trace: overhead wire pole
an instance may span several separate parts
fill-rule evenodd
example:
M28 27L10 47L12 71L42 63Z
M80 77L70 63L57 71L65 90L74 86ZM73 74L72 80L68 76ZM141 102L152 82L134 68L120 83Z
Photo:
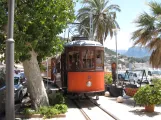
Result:
M8 0L8 33L6 43L6 105L5 103L6 107L6 120L13 120L15 119L15 115L14 98L14 42L13 35L14 27L13 29L14 25L14 6L15 0Z
M93 15L92 10L94 9L91 9L90 12L90 39L93 40Z
M115 37L116 50L116 81L118 81L118 56L117 43L117 31L118 33L119 29L113 29Z

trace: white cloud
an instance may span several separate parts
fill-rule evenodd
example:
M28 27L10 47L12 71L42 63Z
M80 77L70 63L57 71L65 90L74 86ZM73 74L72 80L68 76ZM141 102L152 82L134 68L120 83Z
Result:
M133 41L130 39L131 37L129 32L119 31L117 35L117 46L118 50L127 50L128 48L133 46ZM106 45L104 46L110 49L116 49L116 45L115 36L113 36L112 40L108 35L108 37L104 45Z

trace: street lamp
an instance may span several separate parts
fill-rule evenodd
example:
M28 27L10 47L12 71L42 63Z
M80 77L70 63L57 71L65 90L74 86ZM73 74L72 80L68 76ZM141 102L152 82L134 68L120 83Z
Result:
M117 43L117 32L121 29L113 29L114 35L115 35L115 39L116 51L116 82L118 79L118 56Z
M13 29L14 23L14 5L15 1L13 0L8 0L8 27L6 45L6 105L5 103L6 109L6 120L13 120L15 119L15 115L14 98L14 42L13 35L14 27Z

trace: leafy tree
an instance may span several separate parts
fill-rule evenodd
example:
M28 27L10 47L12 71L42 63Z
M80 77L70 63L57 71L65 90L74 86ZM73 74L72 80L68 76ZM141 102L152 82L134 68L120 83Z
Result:
M85 36L89 36L88 35L90 28L90 12L92 12L93 18L93 29L95 37L95 39L99 41L103 44L103 41L105 41L107 36L110 35L112 38L113 34L113 33L112 29L117 28L119 28L119 26L117 22L116 21L116 12L121 10L119 6L114 4L110 5L109 4L109 0L85 0L82 2L84 6L80 9L79 10L77 16L77 20L82 24L79 28L80 34ZM85 31L82 26L84 26L88 32Z
M138 30L134 31L132 37L132 38L135 42L134 45L138 45L136 44L150 48L150 50L154 50L153 51L150 57L150 63L151 63L153 67L161 67L161 46L160 48L161 44L161 3L159 3L152 1L153 2L149 2L148 5L150 8L150 13L145 13L147 12L142 13L136 20L135 23L137 24Z
M0 10L0 16L1 14L0 19L0 54L4 54L5 50L5 44L6 34L7 30L6 32L7 25L6 27L7 23L7 13L6 15L7 11L7 3L5 3L1 1L0 2L0 7L1 5ZM1 63L4 59L2 56L0 59Z
M64 42L57 37L67 25L67 23L72 22L74 19L74 4L72 0L16 0L15 9L14 39L15 41L15 58L16 62L21 62L23 63L25 75L27 78L28 89L30 93L32 101L33 101L33 105L37 108L40 106L48 105L49 104L48 100L43 81L41 76L40 69L38 63L44 58L48 56L55 55L56 53L61 51L63 47L62 44ZM3 15L1 14L2 16L0 16L0 20L4 21L7 19L1 17L6 16L7 16L6 8L2 9L0 8ZM0 4L6 4L6 0L1 0Z
M0 68L0 88L4 86L5 84L5 72L4 68Z

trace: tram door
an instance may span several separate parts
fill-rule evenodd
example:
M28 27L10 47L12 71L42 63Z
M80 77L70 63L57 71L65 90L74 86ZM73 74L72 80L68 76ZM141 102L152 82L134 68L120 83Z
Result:
M63 53L61 55L61 78L62 88L67 88L67 76L66 63L66 55L67 54Z

